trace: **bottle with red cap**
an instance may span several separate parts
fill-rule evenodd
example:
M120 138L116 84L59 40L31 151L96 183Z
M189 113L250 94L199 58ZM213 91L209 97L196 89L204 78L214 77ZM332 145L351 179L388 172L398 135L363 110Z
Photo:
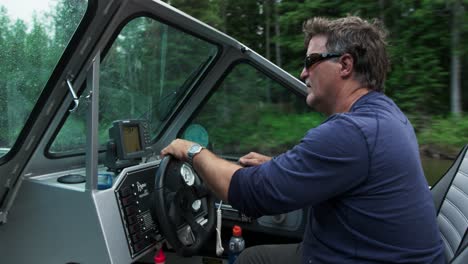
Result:
M154 257L154 263L157 264L165 264L166 258L165 254L164 253L162 248L160 248L157 252Z
M233 228L232 233L232 237L230 238L229 245L229 249L228 253L229 259L229 264L234 264L235 261L240 253L244 250L245 246L245 242L242 236L242 230L240 226L235 225Z

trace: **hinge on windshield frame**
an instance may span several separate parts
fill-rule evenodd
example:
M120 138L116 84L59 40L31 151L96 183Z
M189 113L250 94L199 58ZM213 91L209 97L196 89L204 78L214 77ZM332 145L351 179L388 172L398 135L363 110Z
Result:
M76 94L73 87L72 82L72 76L68 76L66 80L66 82L68 86L70 92L72 96L73 100L75 104L73 108L68 111L70 112L75 112L79 105L79 99Z

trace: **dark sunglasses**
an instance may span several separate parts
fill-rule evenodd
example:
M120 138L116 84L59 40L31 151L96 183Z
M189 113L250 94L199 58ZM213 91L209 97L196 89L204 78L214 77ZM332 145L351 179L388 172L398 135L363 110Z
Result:
M328 59L342 56L342 54L334 53L312 53L308 55L307 55L304 61L304 65L305 69L307 69L311 67L313 65L321 61L326 60Z

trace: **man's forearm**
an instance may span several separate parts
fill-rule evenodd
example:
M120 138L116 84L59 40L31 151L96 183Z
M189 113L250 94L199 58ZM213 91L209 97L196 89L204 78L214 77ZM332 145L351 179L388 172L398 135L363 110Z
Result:
M194 156L193 162L195 169L199 175L203 178L204 182L213 190L217 197L227 202L228 196L228 192L231 179L233 175L238 169L242 168L241 166L218 157L208 150L204 149L198 154Z

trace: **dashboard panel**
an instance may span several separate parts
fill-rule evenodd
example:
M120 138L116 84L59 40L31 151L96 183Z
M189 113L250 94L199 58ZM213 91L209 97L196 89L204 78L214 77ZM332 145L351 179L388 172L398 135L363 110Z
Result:
M126 171L120 176L121 180L115 190L115 194L117 199L121 217L125 232L127 241L132 258L137 256L163 239L158 228L157 222L153 212L154 201L153 201L154 179L158 166L151 166L149 167Z

